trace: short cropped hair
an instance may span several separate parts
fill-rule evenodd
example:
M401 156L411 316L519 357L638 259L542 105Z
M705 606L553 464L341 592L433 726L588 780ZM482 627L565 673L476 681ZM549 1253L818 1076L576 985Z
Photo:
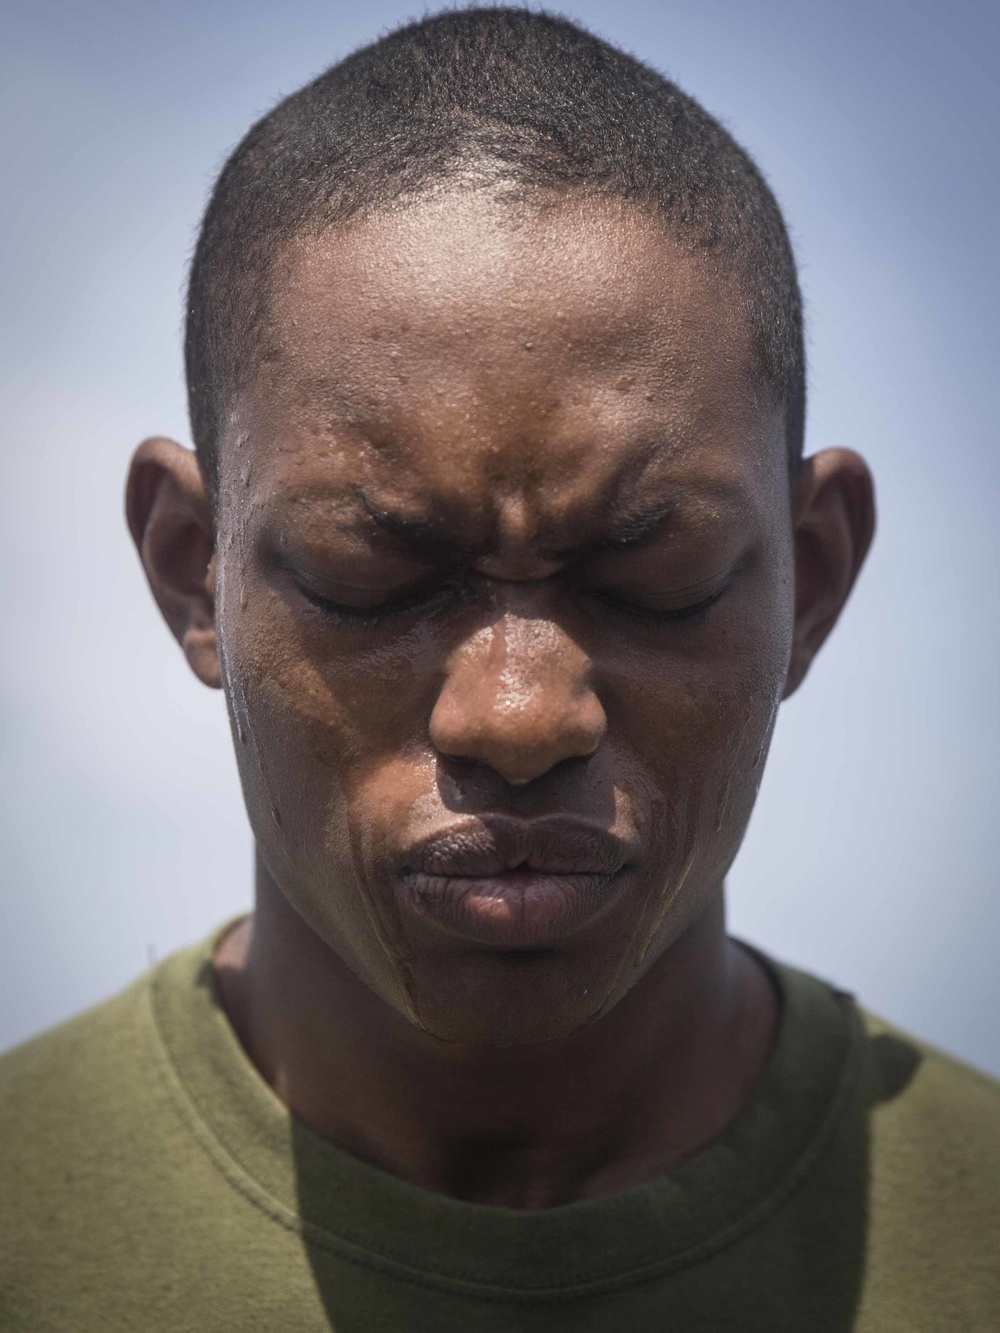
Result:
M784 415L786 449L793 469L801 455L806 401L801 299L794 258L779 205L756 165L722 125L676 85L645 64L559 16L517 8L474 8L444 12L405 26L357 51L278 104L252 127L224 165L208 203L190 268L185 353L193 441L213 500L218 491L218 440L238 394L257 368L266 336L270 288L282 250L295 238L320 232L483 167L522 195L560 193L623 200L659 214L678 241L709 253L733 272L755 358Z

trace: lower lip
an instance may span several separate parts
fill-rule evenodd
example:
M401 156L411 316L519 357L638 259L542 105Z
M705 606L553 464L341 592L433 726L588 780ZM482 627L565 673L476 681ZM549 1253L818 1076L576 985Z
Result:
M591 922L612 898L617 874L559 874L531 871L514 871L496 876L446 876L412 873L402 877L411 909L444 931L472 942L504 948L537 947L556 942Z

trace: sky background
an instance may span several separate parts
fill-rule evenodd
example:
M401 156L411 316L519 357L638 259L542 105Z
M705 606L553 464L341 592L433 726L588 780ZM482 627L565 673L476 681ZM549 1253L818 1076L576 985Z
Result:
M563 10L666 72L719 116L759 161L784 207L799 257L810 333L809 449L846 444L866 454L878 480L881 520L873 555L843 619L799 695L784 706L755 817L730 879L731 922L736 933L835 982L896 1023L1000 1075L997 735L997 261L1000 5L889 0L689 0L574 4ZM0 20L0 398L0 625L0 834L6 862L0 922L0 1049L117 990L150 963L250 906L251 849L221 696L196 684L150 600L121 515L122 484L131 447L154 431L189 442L179 344L185 267L212 177L247 126L278 99L362 42L421 12L406 5L213 0L130 3L13 3Z

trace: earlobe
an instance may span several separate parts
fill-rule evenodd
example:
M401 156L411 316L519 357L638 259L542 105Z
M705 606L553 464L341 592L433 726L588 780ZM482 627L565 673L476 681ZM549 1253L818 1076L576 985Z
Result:
M803 461L795 492L795 612L792 649L784 694L786 699L802 682L814 658L839 617L869 549L875 526L874 485L866 461L851 450L831 449Z
M214 608L216 564L211 506L196 455L173 441L158 437L144 440L135 451L128 476L125 499L127 520L152 592L164 618L183 649L193 671L203 683L218 689L222 682L216 640Z

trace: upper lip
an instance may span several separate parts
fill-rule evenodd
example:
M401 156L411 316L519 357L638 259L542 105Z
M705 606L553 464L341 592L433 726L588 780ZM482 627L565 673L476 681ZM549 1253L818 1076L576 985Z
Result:
M619 836L581 820L561 816L527 820L484 816L443 829L412 844L401 859L400 873L455 877L495 877L516 870L553 875L612 875L621 870L628 860L629 845Z

